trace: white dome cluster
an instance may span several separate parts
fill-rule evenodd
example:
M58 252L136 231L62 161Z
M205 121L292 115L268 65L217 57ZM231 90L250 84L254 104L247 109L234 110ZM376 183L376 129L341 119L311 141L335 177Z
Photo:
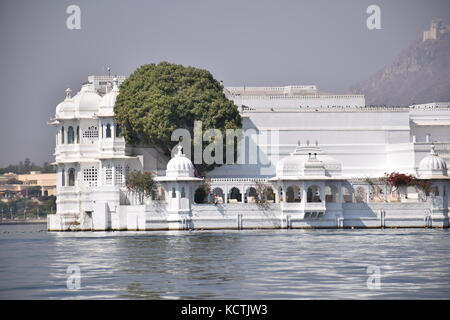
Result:
M182 153L182 148L180 144L178 147L178 153L168 162L166 170L166 177L194 177L194 168L193 164L190 159L187 158L185 154Z
M114 106L115 100L118 94L119 90L117 85L114 86L113 90L102 97L98 94L93 83L87 83L82 85L81 89L75 96L71 97L72 89L66 89L66 96L65 100L58 104L56 108L55 119L91 118L99 113L100 109L107 116L114 116Z
M446 162L435 152L435 146L432 144L430 154L422 159L420 163L418 172L420 177L427 177L446 176L448 175L448 171Z

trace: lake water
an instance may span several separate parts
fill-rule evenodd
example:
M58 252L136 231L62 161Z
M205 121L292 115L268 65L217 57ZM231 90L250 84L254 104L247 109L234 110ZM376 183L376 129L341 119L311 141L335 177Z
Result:
M450 299L450 234L449 229L321 230L213 231L174 232L140 232L48 233L43 225L0 225L0 299L108 299L112 298L127 299L348 299L408 299L423 298ZM80 269L79 286L78 290L75 276L67 273L68 268Z

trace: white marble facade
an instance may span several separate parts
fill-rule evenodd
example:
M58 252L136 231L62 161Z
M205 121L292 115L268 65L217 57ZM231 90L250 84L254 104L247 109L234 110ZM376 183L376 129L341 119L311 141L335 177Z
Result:
M209 193L204 203L195 203L195 191L204 182L194 176L191 162L180 149L170 162L151 148L139 148L127 146L114 119L114 104L124 77L113 78L91 76L76 95L67 90L65 99L56 108L55 116L50 122L56 129L55 163L58 167L57 198L57 213L48 217L48 230L132 230L242 228L374 227L448 227L448 196L449 182L447 166L450 161L450 103L437 103L400 107L366 107L363 95L338 95L321 92L314 86L260 87L227 87L223 92L238 105L243 121L243 129L249 132L244 144L248 153L257 156L257 163L222 165L208 174ZM377 180L387 172L401 172L432 180L434 191L426 197L417 189L409 188L397 199ZM128 192L125 183L127 174L134 170L155 172L160 186L158 195L139 204L135 195ZM256 190L263 185L272 191L265 207L255 202Z

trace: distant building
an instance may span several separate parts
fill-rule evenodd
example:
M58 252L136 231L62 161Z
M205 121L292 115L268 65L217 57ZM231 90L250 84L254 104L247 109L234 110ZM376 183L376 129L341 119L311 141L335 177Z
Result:
M52 196L56 195L56 180L57 176L56 173L42 173L39 171L32 171L28 174L23 174L7 173L0 176L0 198L6 199L11 198L17 197L22 195L23 191L30 187L41 187L41 196Z
M30 174L21 174L16 178L24 184L22 185L28 187L33 186L37 186L41 187L41 196L49 196L56 195L56 185L57 173L42 173L39 171L31 171Z
M441 20L434 20L436 21L432 21L430 29L423 32L423 41L430 40L435 40L439 39L442 35L447 33L450 32L450 25L445 26L443 25Z

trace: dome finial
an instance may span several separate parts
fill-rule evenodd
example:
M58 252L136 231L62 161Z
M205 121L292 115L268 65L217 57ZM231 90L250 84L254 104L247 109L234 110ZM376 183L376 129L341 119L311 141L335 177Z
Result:
M180 143L177 147L178 150L177 155L178 156L182 156L183 154L182 150L183 148Z
M431 145L431 147L430 154L433 155L437 155L436 151L435 150L435 146L433 142Z
M71 97L72 90L69 88L68 87L65 91L66 95L66 99L70 99Z

